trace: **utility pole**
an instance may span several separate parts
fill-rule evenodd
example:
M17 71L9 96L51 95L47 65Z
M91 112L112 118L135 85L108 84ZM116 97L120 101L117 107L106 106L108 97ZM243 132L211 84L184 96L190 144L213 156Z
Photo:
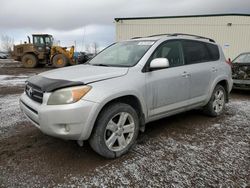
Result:
M85 40L84 42L85 38L85 26L83 26L83 36L82 47L82 51L85 51L84 47L85 49Z

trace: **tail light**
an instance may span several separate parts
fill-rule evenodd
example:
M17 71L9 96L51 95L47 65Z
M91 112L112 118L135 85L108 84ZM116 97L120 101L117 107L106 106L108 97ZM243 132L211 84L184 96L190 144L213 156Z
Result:
M229 57L227 61L226 59L226 63L232 67L232 62L230 58Z

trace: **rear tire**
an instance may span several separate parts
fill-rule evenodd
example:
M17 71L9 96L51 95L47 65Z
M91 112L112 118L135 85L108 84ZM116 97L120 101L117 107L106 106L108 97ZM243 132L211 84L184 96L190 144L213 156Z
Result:
M36 56L32 54L25 54L22 58L22 62L24 67L27 68L33 68L37 67L38 63L38 60Z
M62 54L58 54L54 56L52 60L52 65L57 68L59 68L67 66L69 62L68 58L64 55Z
M127 153L129 149L133 146L137 138L139 131L139 123L138 116L136 112L130 105L122 103L116 103L104 108L100 114L97 120L91 136L89 140L90 146L91 144L92 149L102 156L108 158L115 158Z
M218 116L223 113L225 107L226 99L226 92L223 86L219 85L217 85L214 90L210 99L208 103L204 108L204 112L208 115L214 117Z

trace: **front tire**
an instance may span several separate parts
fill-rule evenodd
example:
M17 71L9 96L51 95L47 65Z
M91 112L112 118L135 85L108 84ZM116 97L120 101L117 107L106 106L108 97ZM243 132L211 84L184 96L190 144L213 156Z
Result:
M136 112L130 105L122 103L115 103L103 109L98 118L94 129L92 134L89 140L89 142L93 150L99 154L107 158L115 158L120 156L128 152L128 150L132 147L136 140L139 132L139 123L138 116Z
M214 90L210 99L208 103L204 108L204 112L208 115L214 117L218 116L223 113L225 107L226 99L226 92L223 86L219 85L217 85Z
M64 55L62 54L57 54L53 57L52 62L53 66L57 68L59 68L67 66L69 62L68 58Z

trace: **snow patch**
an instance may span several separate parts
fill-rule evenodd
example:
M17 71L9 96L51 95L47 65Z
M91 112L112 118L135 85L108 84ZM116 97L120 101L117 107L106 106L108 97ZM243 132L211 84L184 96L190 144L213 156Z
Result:
M26 75L10 76L12 75L0 75L0 85L3 86L11 86L24 85L26 80L30 77Z
M194 185L198 187L243 187L247 185L248 181L250 165L248 156L250 152L250 100L245 100L241 101L237 100L233 100L227 106L227 111L232 112L232 116L226 116L223 122L213 124L207 129L201 129L195 134L190 134L181 135L177 138L164 136L160 136L156 138L151 138L145 143L136 145L132 152L132 158L128 159L121 158L116 162L97 168L91 175L87 176L78 175L65 177L66 182L58 187L66 187L70 185L80 186L115 187L125 187L129 186L148 187L164 187L167 185L170 187L191 187ZM215 131L220 131L219 137L214 134Z
M19 100L20 96L19 94L17 95L9 95L1 96L0 94L0 134L1 134L7 131L10 127L14 126L19 122L24 121L22 120L27 120L26 118L21 111L19 107Z

